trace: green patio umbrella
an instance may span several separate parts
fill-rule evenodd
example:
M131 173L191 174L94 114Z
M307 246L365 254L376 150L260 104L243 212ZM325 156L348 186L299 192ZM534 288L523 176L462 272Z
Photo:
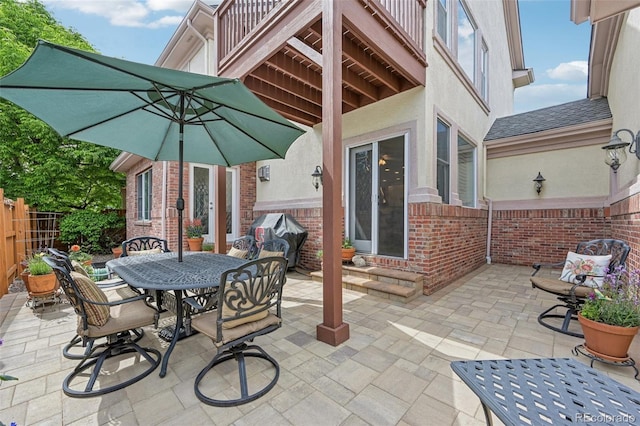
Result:
M0 96L20 106L48 124L62 136L120 149L155 161L165 160L179 161L179 191L177 203L178 217L179 260L182 261L183 162L194 162L214 165L229 166L266 159L283 158L289 147L304 131L288 121L261 101L237 79L229 79L191 73L136 63L57 45L44 41L39 41L33 53L21 67L0 79Z

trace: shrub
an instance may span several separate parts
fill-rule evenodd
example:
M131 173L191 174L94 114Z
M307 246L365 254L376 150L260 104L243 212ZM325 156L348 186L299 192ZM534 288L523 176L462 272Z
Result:
M82 210L78 210L67 215L60 220L60 241L67 244L77 244L81 246L83 251L91 253L106 253L119 241L112 241L110 236L114 234L114 229L120 229L125 227L125 218L118 216L116 212L105 213Z

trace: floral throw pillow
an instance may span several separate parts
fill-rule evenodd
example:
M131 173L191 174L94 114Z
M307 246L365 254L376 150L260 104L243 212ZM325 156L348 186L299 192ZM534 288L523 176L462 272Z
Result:
M567 256L560 279L563 281L571 283L577 283L576 275L588 275L584 284L591 287L601 287L611 259L612 255L598 256L594 256L579 254L570 251Z

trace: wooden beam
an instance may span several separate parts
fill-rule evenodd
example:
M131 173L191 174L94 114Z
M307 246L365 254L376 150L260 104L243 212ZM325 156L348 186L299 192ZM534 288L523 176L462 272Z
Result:
M263 98L270 99L275 102L289 107L290 108L302 112L307 115L320 119L322 115L322 110L321 106L315 105L302 97L289 93L276 86L264 83L248 75L244 82L251 91Z
M304 83L299 77L287 76L275 70L271 69L268 66L264 65L252 72L245 80L245 84L251 77L253 78L269 84L278 87L284 91L293 95L304 99L316 105L321 107L322 103L322 99L321 90L312 87Z
M222 59L219 69L219 75L223 77L234 77L242 79L261 64L266 61L284 46L290 38L306 28L311 23L319 19L322 12L323 0L304 0L298 1L283 2L284 6L260 24L254 33L240 44L227 57Z
M376 52L380 54L384 61L389 63L398 73L416 85L426 85L426 67L416 58L391 34L387 31L383 31L379 22L366 10L357 1L344 1L343 8L343 25L349 29L359 39L365 43L375 47Z
M401 90L400 79L390 71L381 63L376 60L348 37L343 36L343 56L356 63L381 82L395 93L399 93ZM309 28L316 36L321 36L321 25L318 21ZM381 58L383 56L376 51L375 46L369 46L370 51L378 53Z
M286 43L293 49L313 63L322 68L322 55L314 49L306 44L302 41L292 36Z
M343 322L341 251L342 229L342 206L341 202L342 174L342 84L342 16L341 9L343 0L324 0L322 14L324 46L323 51L323 99L322 120L323 160L323 260L324 264L323 281L323 322L316 327L318 340L336 346L349 339L349 325Z

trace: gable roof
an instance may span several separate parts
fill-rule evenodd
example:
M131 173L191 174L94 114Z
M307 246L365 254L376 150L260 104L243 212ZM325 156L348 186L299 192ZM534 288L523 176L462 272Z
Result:
M602 97L594 100L584 99L505 117L496 119L484 139L486 141L534 133L559 128L577 125L610 118L612 117L607 98Z

